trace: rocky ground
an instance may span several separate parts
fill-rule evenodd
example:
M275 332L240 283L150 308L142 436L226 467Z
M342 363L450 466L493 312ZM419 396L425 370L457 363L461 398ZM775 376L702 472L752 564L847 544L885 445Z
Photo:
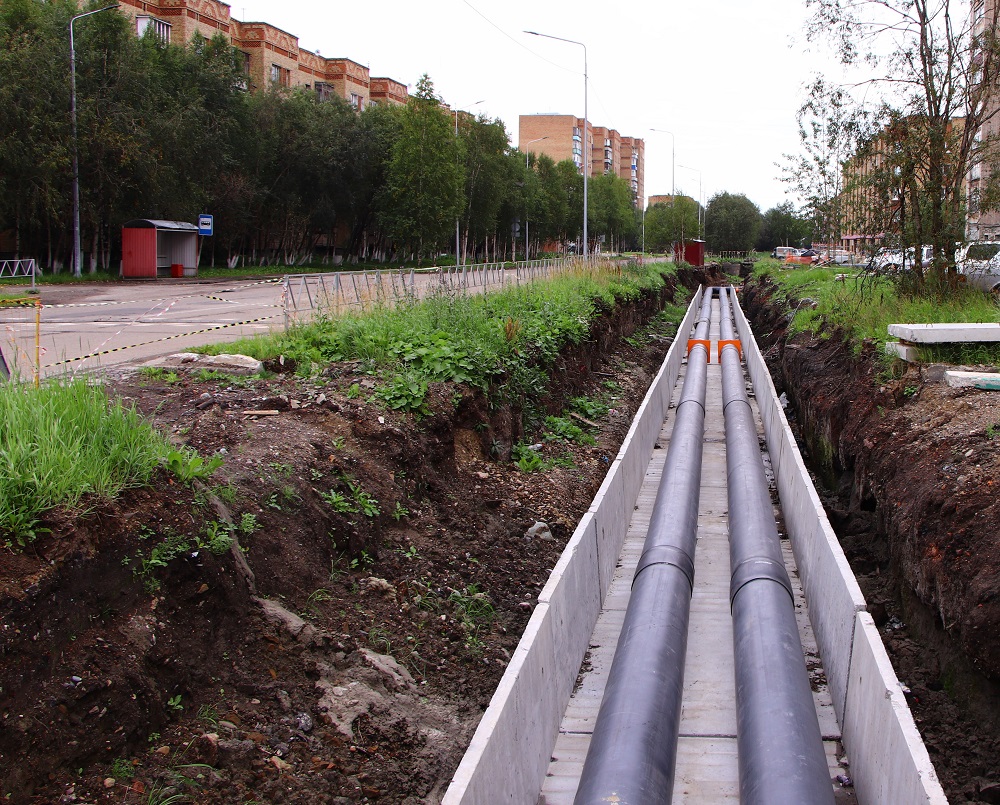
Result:
M399 415L369 400L372 382L355 363L330 366L319 378L303 379L279 364L267 379L133 371L108 381L113 394L135 405L176 442L225 459L213 475L184 483L168 472L111 504L93 501L85 512L52 512L43 525L51 530L26 553L0 553L0 791L10 802L31 803L413 803L439 800L496 686L552 566L596 491L666 350L673 328L661 318L644 328L673 290L603 316L586 344L566 353L553 374L544 412L557 413L580 394L606 402L608 412L572 419L594 437L591 444L542 439L538 431L521 432L521 411L490 408L482 393L448 383L432 386L427 416ZM513 443L535 441L543 469L526 473L510 460Z
M857 357L838 333L786 337L788 303L768 281L749 283L742 299L778 385L790 399L789 413L824 496L828 514L856 574L902 683L908 687L910 705L950 802L1000 802L1000 458L1000 393L950 388L941 381L944 367L901 366L886 372L876 358L882 344L867 344Z

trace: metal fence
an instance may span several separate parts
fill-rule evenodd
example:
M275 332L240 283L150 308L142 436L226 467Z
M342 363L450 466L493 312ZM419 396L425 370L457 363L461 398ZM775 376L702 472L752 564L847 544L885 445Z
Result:
M5 278L30 277L32 281L32 287L34 290L37 267L35 259L20 259L16 260L0 260L0 279Z
M549 277L583 263L582 258L559 258L524 262L475 264L458 267L435 267L419 269L352 271L312 274L286 275L282 281L282 301L286 329L291 323L307 320L316 314L331 315L414 301L443 292L467 295L512 285L520 285ZM594 257L589 263L598 262Z

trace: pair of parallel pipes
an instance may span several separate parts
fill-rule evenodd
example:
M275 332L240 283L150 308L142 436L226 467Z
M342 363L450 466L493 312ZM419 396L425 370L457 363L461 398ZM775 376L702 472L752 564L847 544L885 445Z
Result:
M672 796L683 692L683 675L694 570L700 488L712 289L706 289L688 358L687 370L663 473L618 646L575 799L575 805L670 803ZM731 601L733 619L741 802L747 805L786 803L833 805L832 787L795 619L792 590L783 561L753 415L746 393L739 347L734 335L727 291L720 288L723 394L725 416L730 523Z

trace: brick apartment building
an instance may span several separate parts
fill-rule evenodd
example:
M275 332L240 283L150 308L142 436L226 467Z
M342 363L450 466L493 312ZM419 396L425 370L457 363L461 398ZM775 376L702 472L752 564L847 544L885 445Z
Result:
M981 194L992 173L988 162L973 161L966 176L967 205L966 236L967 240L1000 240L1000 210L982 211L980 205ZM973 31L976 36L984 33L986 26L997 19L996 0L973 0L971 7ZM984 143L994 142L1000 139L1000 115L995 115L978 131L977 140ZM1000 102L1000 98L995 93L989 102L994 109Z
M197 32L208 39L222 32L243 55L245 69L252 90L274 85L312 89L324 100L337 95L359 111L370 103L405 104L408 98L408 86L391 78L370 76L368 67L346 58L328 58L299 47L297 37L265 22L244 22L232 18L230 5L216 0L120 0L119 10L134 19L137 34L141 35L150 27L163 41L188 42Z
M519 147L526 152L546 154L556 161L572 160L582 174L584 167L584 120L571 115L538 114L519 116ZM590 152L590 177L612 173L628 181L633 191L637 205L644 197L644 142L641 138L623 137L615 130L589 124L586 139Z

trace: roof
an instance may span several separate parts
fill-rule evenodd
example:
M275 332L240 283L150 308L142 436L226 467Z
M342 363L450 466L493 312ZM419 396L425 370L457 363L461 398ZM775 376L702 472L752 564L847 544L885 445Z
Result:
M122 227L130 229L137 228L142 229L151 228L159 230L184 231L198 232L198 227L194 224L188 222L163 220L157 219L135 219L125 223Z

